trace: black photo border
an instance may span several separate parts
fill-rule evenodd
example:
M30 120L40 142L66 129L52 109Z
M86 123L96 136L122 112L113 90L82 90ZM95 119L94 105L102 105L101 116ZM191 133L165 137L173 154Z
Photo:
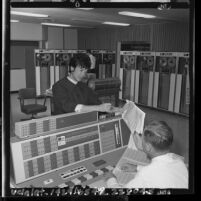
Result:
M6 0L2 0L2 40L3 44L2 55L2 117L2 134L1 138L2 152L2 169L4 169L4 175L1 175L4 180L2 180L2 186L1 193L2 197L14 197L11 195L10 182L10 126L10 60L10 6L17 7L25 8L32 7L44 7L51 8L55 7L60 8L91 7L96 8L115 8L122 7L145 8L156 8L162 3L133 3L124 2L118 3L92 3L88 0L84 1L80 0L69 1L65 0L62 2L14 2ZM194 148L195 140L195 129L194 125L195 115L195 53L195 4L194 0L189 0L191 3L177 3L175 0L170 3L166 3L173 8L190 8L190 17L189 29L190 37L189 35L190 66L193 68L190 68L190 104L189 127L189 190L179 189L171 189L171 194L181 195L183 194L187 195L195 193L195 179L194 172L195 168L194 164L195 152ZM110 196L104 196L107 201ZM123 196L122 199L126 200L129 199ZM95 196L96 201L100 200ZM83 197L87 199L87 195ZM113 200L118 200L117 197ZM93 196L89 198L91 200ZM75 200L80 200L76 198Z

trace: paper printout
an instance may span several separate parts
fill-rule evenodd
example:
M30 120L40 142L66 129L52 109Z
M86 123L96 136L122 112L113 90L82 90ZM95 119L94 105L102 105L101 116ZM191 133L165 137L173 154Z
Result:
M136 173L136 171L127 172L122 170L121 168L123 164L129 164L138 166L138 168L141 166L147 165L149 163L149 159L147 159L146 155L143 151L139 150L141 149L141 138L138 134L143 132L144 123L145 113L136 106L134 102L130 101L127 101L123 108L124 112L123 111L122 117L131 131L131 133L129 141L128 146L121 158L117 164L113 172L117 178L117 180L120 185L124 185L134 178Z

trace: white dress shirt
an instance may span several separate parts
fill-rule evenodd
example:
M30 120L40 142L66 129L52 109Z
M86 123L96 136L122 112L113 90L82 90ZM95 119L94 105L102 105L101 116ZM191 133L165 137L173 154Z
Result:
M180 156L177 155L172 153L168 153L163 155L153 158L150 164L140 169L137 173L134 179L129 182L125 187L128 188L184 188L188 188L188 170Z
M161 188L159 189L166 188L178 188L182 189L183 188L187 189L188 187L188 170L186 166L181 157L173 153L169 153L159 156L158 156L152 159L151 163L145 166L141 166L140 168L136 174L134 179L129 182L124 186L119 185L116 179L114 178L110 178L107 182L107 187L110 188Z

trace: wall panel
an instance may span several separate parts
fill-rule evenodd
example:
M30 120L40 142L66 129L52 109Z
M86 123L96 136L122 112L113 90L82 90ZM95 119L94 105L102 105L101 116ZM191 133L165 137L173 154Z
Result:
M154 24L153 27L153 37L151 42L152 44L152 49L155 51L174 51L178 52L189 51L189 29L188 24L180 23L169 23L165 24Z
M63 49L63 28L53 27L48 27L48 48L46 49Z
M132 27L126 28L116 28L100 29L88 30L90 29L84 30L79 30L78 33L78 48L80 49L84 49L88 48L93 49L103 49L116 50L116 46L118 41L150 41L150 26L148 25L137 25Z
M77 29L64 29L64 49L78 49L77 34Z
M88 49L86 48L95 49L103 49L116 50L116 46L118 41L145 41L150 42L153 51L189 51L189 25L186 23L166 23L164 24L155 24L137 25L130 27L119 28L115 28L93 29L83 29L78 30L78 49Z
M10 36L11 40L32 41L38 41L42 40L42 26L39 24L27 23L23 23L19 22L21 23L11 23L10 28Z

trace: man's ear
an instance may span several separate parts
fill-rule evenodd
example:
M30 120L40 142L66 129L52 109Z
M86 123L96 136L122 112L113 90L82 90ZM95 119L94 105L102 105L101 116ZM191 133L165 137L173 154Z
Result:
M136 131L133 135L132 133L133 137L133 139L135 144L137 148L137 149L142 150L143 150L142 143L142 136L140 136Z
M74 72L75 68L71 66L70 67L70 72Z
M153 147L152 146L150 143L146 142L145 145L146 151L148 152L152 152Z

